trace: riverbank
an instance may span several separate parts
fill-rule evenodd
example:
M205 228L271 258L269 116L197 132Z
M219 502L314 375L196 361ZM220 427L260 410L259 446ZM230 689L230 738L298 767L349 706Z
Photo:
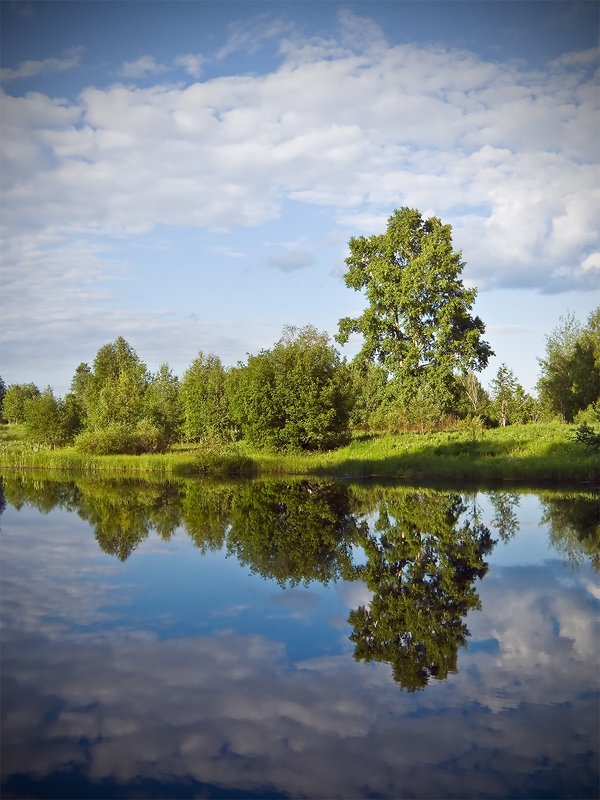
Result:
M68 470L72 472L195 476L210 475L215 477L302 474L330 475L334 477L379 478L419 481L448 480L473 483L508 482L544 484L600 484L600 465L597 452L571 440L574 426L556 424L530 425L483 430L474 439L471 432L455 430L425 434L409 433L390 435L356 434L346 447L323 453L272 453L254 449L243 443L203 445L178 445L165 454L89 456L70 448L53 449L28 443L19 427L3 425L0 431L0 468Z

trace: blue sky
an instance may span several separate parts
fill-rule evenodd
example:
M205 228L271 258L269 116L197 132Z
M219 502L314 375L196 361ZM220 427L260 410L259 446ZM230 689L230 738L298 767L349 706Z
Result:
M180 376L201 349L231 364L276 342L285 324L312 324L334 335L339 318L361 312L364 298L343 284L349 236L382 232L393 209L406 205L453 224L455 246L463 250L465 283L479 288L475 310L487 325L486 337L497 354L482 377L486 384L504 360L528 391L535 387L546 336L569 310L583 323L599 302L600 262L598 235L598 3L594 2L252 2L18 2L2 2L2 256L0 373L7 384L29 380L65 393L78 363L91 360L100 346L122 334L153 370L164 360ZM352 357L360 345L354 340L342 352Z

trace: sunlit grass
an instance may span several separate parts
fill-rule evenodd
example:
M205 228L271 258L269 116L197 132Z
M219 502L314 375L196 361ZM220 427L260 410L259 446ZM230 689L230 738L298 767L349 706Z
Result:
M0 426L0 467L41 468L91 472L146 473L177 475L325 474L341 477L378 477L411 480L444 480L477 482L512 481L538 483L599 482L600 468L597 453L572 440L573 426L555 424L500 427L482 431L475 440L467 430L452 430L427 434L405 433L390 435L355 435L346 447L323 453L274 453L253 448L242 442L228 445L215 443L177 445L167 454L131 456L89 456L70 448L53 449L28 443L18 426Z

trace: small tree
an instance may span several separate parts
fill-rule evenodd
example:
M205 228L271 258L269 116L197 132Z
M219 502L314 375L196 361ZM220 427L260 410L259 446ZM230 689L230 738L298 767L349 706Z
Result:
M352 403L352 388L348 368L330 344L327 334L318 332L312 325L299 329L286 326L282 337L271 350L263 350L258 355L249 357L247 365L238 367L227 382L233 417L248 440L255 444L276 449L327 449L347 441L349 419Z
M589 315L587 324L583 329L572 313L560 318L559 324L546 339L546 357L539 360L541 368L541 375L537 385L540 401L552 414L559 415L565 422L572 422L577 413L597 401L600 395L600 307Z
M5 418L3 412L3 401L6 391L6 385L4 381L0 375L0 424Z
M56 447L72 442L81 428L81 421L77 404L73 395L69 395L64 399L56 398L50 386L48 386L45 391L26 401L24 414L27 438L31 441Z
M15 424L24 422L25 418L25 408L27 401L39 395L39 389L32 383L26 384L11 384L6 391L3 401L3 414L9 423Z
M183 418L183 430L188 440L195 441L203 439L230 439L234 433L225 386L226 382L226 372L218 356L211 354L207 356L201 351L183 376L180 395Z
M501 363L497 373L491 384L492 389L491 410L502 427L512 423L526 423L532 419L535 409L535 401L524 390L522 386L518 383L514 374L505 363Z
M180 398L180 385L177 376L173 375L166 362L160 366L156 374L152 376L144 397L144 417L150 421L162 434L168 443L176 442L181 432L182 412Z

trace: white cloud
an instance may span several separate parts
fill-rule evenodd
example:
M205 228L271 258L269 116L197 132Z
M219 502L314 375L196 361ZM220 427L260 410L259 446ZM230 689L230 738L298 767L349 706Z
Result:
M270 223L283 214L287 200L317 206L354 234L381 232L392 209L408 204L452 222L456 241L468 263L464 279L481 287L529 287L549 292L598 288L598 276L593 255L598 246L597 135L598 100L595 83L584 70L572 70L571 65L591 61L591 54L570 55L543 74L516 64L492 63L470 52L418 44L390 45L374 23L343 11L338 38L304 39L282 22L265 17L245 26L234 26L220 56L279 40L281 65L266 74L228 75L186 85L135 86L135 78L161 74L168 68L149 55L123 65L128 84L85 89L72 102L35 92L20 97L2 96L3 208L4 235L27 254L24 271L18 257L3 264L19 306L30 300L21 324L17 315L11 322L14 338L28 339L23 320L31 311L36 341L42 339L42 321L61 314L67 331L85 301L86 324L100 328L107 320L108 291L106 254L96 245L102 236L123 237L148 232L160 225L230 231ZM8 73L8 78L78 65L80 50L64 58L27 63ZM271 265L289 272L310 264L311 252L303 247L276 255ZM174 62L197 78L202 68L202 55L186 54ZM72 303L64 302L45 276L58 275L57 288L70 280ZM96 241L75 267L73 257L85 240ZM155 312L132 312L129 319L152 319L160 328ZM122 259L113 271L125 276L130 266Z
M179 56L175 59L175 65L183 67L192 77L199 78L203 72L203 65L207 59L200 54L190 54L192 53Z
M122 76L126 78L143 78L153 74L157 74L166 71L168 68L164 65L157 63L154 57L150 55L145 55L135 60L128 62L124 62L120 71Z
M0 80L5 82L19 79L30 78L40 75L44 75L49 73L65 71L79 66L84 47L80 46L72 49L66 52L64 58L48 58L40 61L28 60L21 62L17 68L3 68L0 72ZM28 4L18 4L17 8L22 5L23 10L31 6Z

